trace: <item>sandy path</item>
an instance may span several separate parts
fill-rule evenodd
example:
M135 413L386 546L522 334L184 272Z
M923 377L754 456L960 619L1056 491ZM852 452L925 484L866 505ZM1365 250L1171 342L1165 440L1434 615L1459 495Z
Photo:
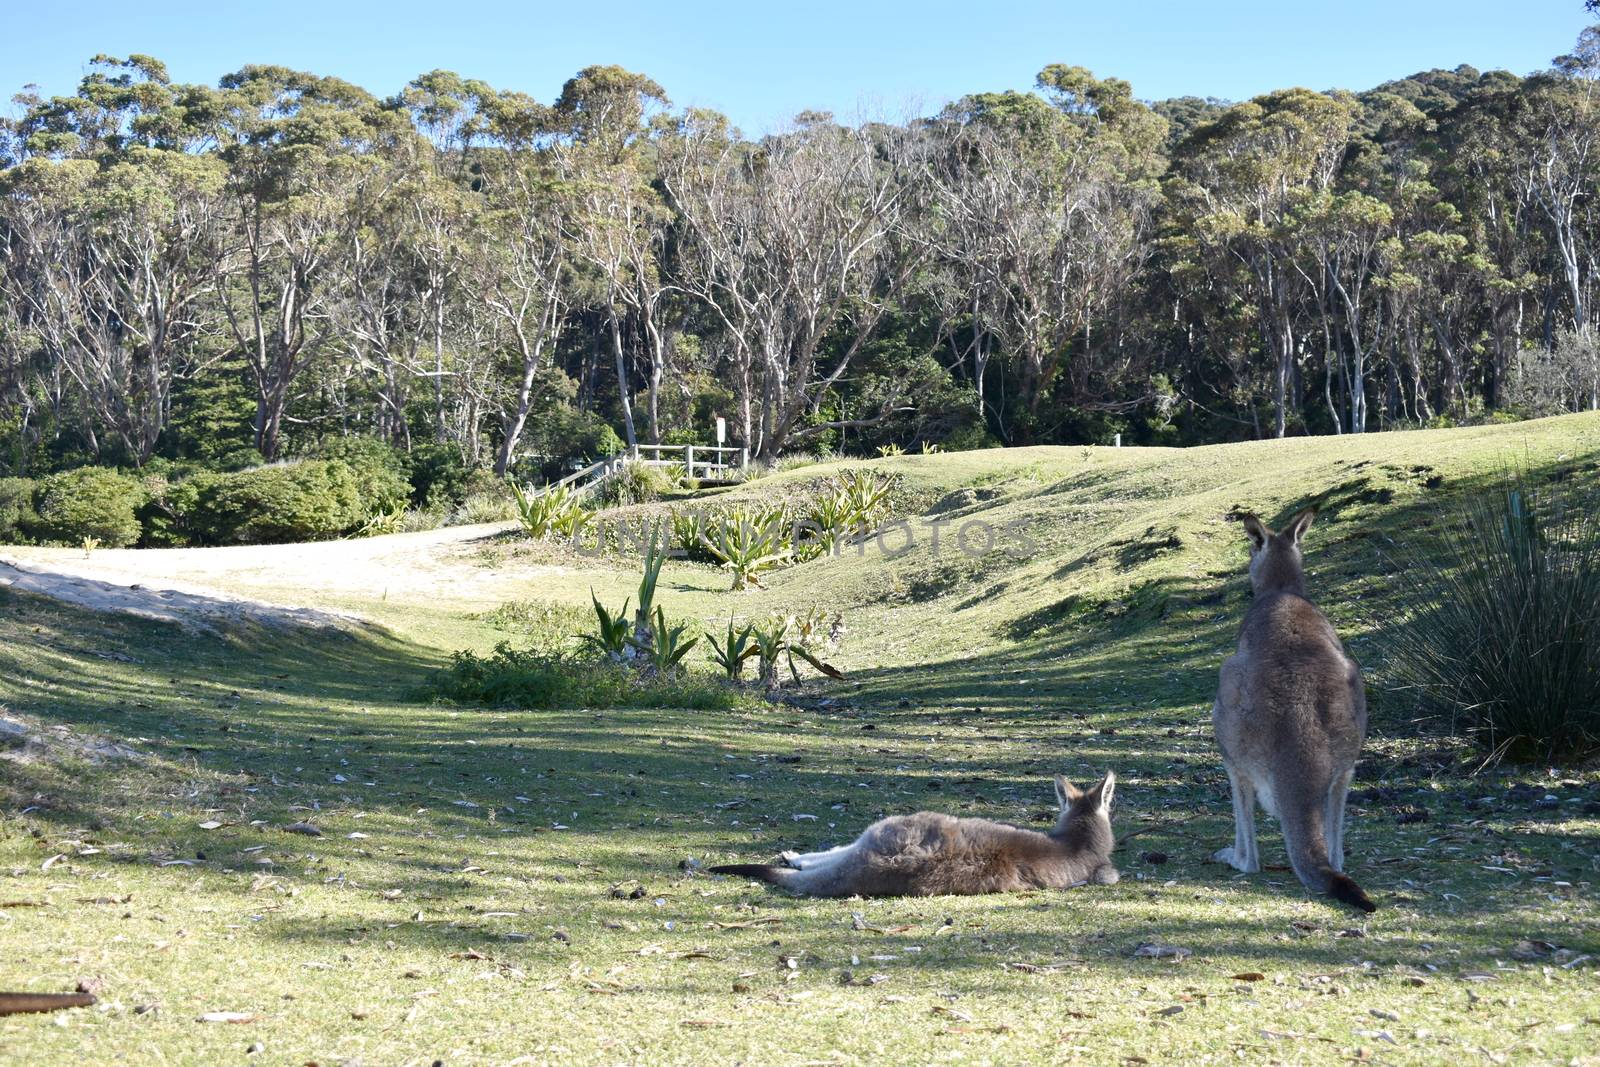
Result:
M118 611L208 628L217 621L242 620L274 624L345 625L361 617L353 612L327 609L328 601L373 600L484 602L494 600L504 586L505 576L473 560L474 545L513 527L511 523L453 527L364 539L283 545L206 548L97 550L86 558L80 549L8 546L0 550L0 585L106 611Z

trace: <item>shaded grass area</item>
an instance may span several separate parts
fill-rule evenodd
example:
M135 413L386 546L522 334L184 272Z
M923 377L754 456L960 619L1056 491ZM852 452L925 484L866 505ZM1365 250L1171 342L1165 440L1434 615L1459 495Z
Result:
M1287 512L1320 493L1333 501L1310 541L1311 586L1362 659L1381 675L1386 603L1379 540L1428 521L1429 499L1491 474L1504 438L1441 434L1439 456L1366 458L1367 441L1261 449L1244 485L1222 485L1203 456L1080 455L1080 449L894 460L943 515L1027 518L1034 551L951 557L928 551L821 561L777 575L769 591L731 597L714 570L674 564L662 578L669 611L709 619L816 601L848 611L847 681L725 711L455 708L406 698L465 635L480 644L546 628L543 606L441 624L427 606L385 605L390 631L337 640L252 631L221 639L83 613L0 591L0 702L25 719L124 740L145 758L94 764L79 756L0 763L0 987L45 990L102 982L102 1006L58 1018L0 1018L0 1061L238 1063L256 1040L272 1063L839 1062L1348 1062L1431 1063L1447 1057L1557 1063L1590 1054L1599 1034L1600 773L1583 767L1472 771L1474 755L1383 694L1352 804L1349 868L1385 908L1368 919L1308 899L1286 869L1246 878L1205 858L1231 836L1225 783L1209 740L1209 694L1248 597L1231 507ZM1108 766L1118 770L1121 885L1059 893L895 901L803 901L694 870L700 864L838 844L881 815L933 808L1042 826L1051 816L1049 773L1086 780ZM1564 420L1540 444L1542 469L1568 470L1594 432ZM581 604L600 566L589 560L575 590L554 573L537 595ZM1191 951L1179 962L1133 955L1151 940ZM248 1012L246 1025L196 1023L204 1011ZM1282 865L1281 839L1264 822L1264 862ZM628 589L638 574L619 564L603 597ZM1388 450L1427 447L1420 435L1390 435ZM286 833L292 822L313 822L323 837Z

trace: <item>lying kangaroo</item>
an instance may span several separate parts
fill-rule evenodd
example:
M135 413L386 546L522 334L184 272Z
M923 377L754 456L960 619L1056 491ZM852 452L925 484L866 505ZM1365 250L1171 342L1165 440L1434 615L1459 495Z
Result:
M1249 874L1260 869L1254 827L1255 802L1279 818L1292 867L1305 887L1370 913L1376 906L1353 880L1343 874L1343 817L1349 785L1366 731L1367 715L1360 667L1347 654L1329 621L1306 597L1300 542L1316 516L1315 508L1295 515L1281 532L1274 532L1252 514L1241 518L1251 542L1250 574L1255 600L1244 620L1237 653L1223 663L1213 715L1214 729L1231 783L1236 842L1213 857Z
M800 894L820 897L974 895L1037 888L1064 888L1085 882L1113 885L1120 877L1109 859L1114 843L1109 814L1116 778L1111 772L1088 791L1080 791L1058 774L1054 782L1061 813L1055 828L1047 834L980 819L955 817L929 812L887 818L875 823L851 844L820 852L782 855L787 865L740 864L712 867L711 872L752 877Z

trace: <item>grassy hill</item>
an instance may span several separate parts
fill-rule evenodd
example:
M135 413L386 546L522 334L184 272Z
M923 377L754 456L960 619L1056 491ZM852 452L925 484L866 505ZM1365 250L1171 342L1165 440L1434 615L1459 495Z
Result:
M68 1016L0 1018L0 1061L235 1063L259 1040L261 1062L469 1063L1202 1062L1212 1060L1565 1062L1589 1054L1599 1033L1600 774L1593 768L1488 768L1382 684L1393 580L1385 548L1424 534L1442 503L1515 467L1580 483L1600 475L1600 416L1506 426L1169 450L1050 448L890 458L862 464L902 475L905 525L877 547L776 572L765 589L731 594L720 570L669 563L658 597L671 614L707 621L813 607L844 614L843 680L731 712L470 709L418 703L415 686L454 651L504 640L502 602L586 608L591 588L614 606L637 582L636 561L494 536L460 545L393 539L277 549L95 554L124 575L187 576L235 593L364 613L383 628L346 637L252 629L209 637L0 592L0 702L43 741L0 764L0 869L12 872L0 910L0 988L48 990L98 982L103 1004ZM1325 510L1308 539L1309 585L1370 675L1374 735L1357 777L1348 867L1384 908L1366 920L1309 899L1283 868L1245 878L1205 858L1232 834L1225 782L1208 734L1211 688L1249 598L1237 508L1278 519L1313 501ZM1085 780L1108 766L1119 771L1120 886L975 899L810 902L695 873L693 865L841 842L879 816L926 807L1043 825L1054 771ZM828 476L824 465L751 482L718 498L768 501ZM1133 955L1154 940L1192 953L1180 961ZM1262 821L1265 863L1283 864L1280 837ZM250 1014L240 1025L195 1021L210 1010ZM129 744L138 758L107 757L95 737ZM323 837L285 832L309 820Z

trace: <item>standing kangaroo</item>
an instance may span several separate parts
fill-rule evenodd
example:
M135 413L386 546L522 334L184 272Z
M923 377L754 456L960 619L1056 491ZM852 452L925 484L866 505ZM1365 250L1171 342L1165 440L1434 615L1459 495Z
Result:
M1254 825L1255 802L1279 819L1293 870L1306 888L1371 913L1377 907L1354 881L1343 873L1343 821L1347 793L1366 730L1367 714L1359 666L1348 656L1331 624L1306 596L1300 543L1316 516L1315 508L1301 511L1278 533L1250 514L1241 517L1251 543L1250 575L1255 599L1243 622L1237 653L1223 662L1213 716L1214 729L1230 781L1235 825L1235 844L1216 853L1214 858L1249 874L1260 870Z
M1064 888L1081 883L1112 884L1120 878L1109 858L1115 843L1109 816L1116 778L1109 771L1103 780L1083 792L1058 775L1054 782L1061 815L1054 829L1047 834L980 819L955 817L929 812L887 818L873 824L851 844L820 852L782 855L788 866L742 864L711 867L710 872L754 877L798 894L820 897L974 895L1038 888Z

